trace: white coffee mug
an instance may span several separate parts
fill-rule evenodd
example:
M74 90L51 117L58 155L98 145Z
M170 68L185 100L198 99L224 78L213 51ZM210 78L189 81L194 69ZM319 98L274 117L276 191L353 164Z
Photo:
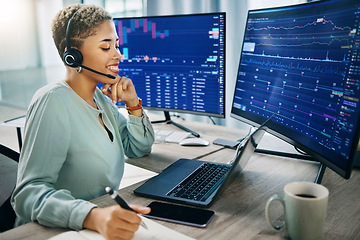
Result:
M276 194L269 199L266 205L265 213L268 224L277 231L282 231L285 227L290 238L294 240L308 240L319 239L321 235L326 216L329 191L326 187L312 182L294 182L287 184L284 188L284 198ZM269 210L271 202L276 200L280 201L284 208L285 214L285 222L278 226L275 226L272 222L269 215Z

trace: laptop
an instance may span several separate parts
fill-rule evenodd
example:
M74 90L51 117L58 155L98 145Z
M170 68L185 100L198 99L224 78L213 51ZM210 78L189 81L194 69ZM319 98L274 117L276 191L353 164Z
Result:
M273 116L275 113L265 121L256 131L251 134L246 142L243 146L241 152L238 147L233 161L227 164L190 159L181 158L172 164L156 176L148 180L143 184L134 190L134 193L140 196L200 207L209 207L217 197L235 177L239 175L247 164L264 134L266 124Z

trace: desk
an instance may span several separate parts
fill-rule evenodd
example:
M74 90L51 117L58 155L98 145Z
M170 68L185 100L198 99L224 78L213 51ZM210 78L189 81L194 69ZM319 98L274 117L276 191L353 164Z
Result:
M19 147L19 151L21 151L22 145L22 140L21 127L22 129L25 125L25 121L26 119L25 115L23 116L18 117L11 119L7 120L1 125L7 126L16 127L17 133L18 143Z
M253 240L264 239L285 239L285 234L272 231L266 224L264 211L267 198L276 193L281 193L284 186L288 183L294 181L314 181L318 170L318 164L306 161L302 161L255 153L242 173L221 195L210 208L215 211L216 215L209 225L204 229L157 221L168 227L197 239L249 239ZM322 184L328 188L330 192L328 210L328 214L321 239L360 239L360 206L359 202L360 196L360 169L355 169L350 180L344 180L330 169L326 169ZM181 157L223 162L231 160L235 151L211 144L207 147L186 147L170 143L158 143L153 146L153 152L148 156L138 159L127 159L128 163L156 172L160 172L169 165ZM0 239L45 239L67 230L61 229L44 227L34 223L30 223L4 233L0 235ZM237 129L231 129L220 126L211 126L207 124L192 122L187 122L177 119L176 121L200 133L201 137L211 142L218 137L233 139L237 139L247 133ZM266 134L258 147L291 152L295 152L291 146L271 136ZM120 190L121 195L129 202L137 204L147 205L154 200L133 195L133 190L142 183L139 183ZM102 207L114 204L113 200L106 195L92 201ZM177 130L175 126L163 123L155 124L154 128ZM274 208L273 215L279 214L281 209L280 205Z

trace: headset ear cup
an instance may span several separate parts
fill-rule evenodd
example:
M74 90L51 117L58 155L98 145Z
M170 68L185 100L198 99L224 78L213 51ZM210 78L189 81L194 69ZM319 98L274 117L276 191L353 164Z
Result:
M64 52L63 59L64 62L67 66L75 68L82 64L83 58L82 54L79 50L74 48L70 48L70 49Z

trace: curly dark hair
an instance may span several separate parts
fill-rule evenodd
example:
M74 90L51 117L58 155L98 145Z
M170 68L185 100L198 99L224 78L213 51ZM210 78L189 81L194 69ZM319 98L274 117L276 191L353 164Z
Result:
M75 12L78 11L74 18L72 22L70 34L70 46L75 47L79 49L83 45L83 40L90 36L95 35L97 31L100 24L106 21L112 20L111 14L104 9L100 7L93 5L75 4L67 7L59 11L55 17L52 23L52 29L53 39L59 54L62 59L66 46L66 31L68 22Z

